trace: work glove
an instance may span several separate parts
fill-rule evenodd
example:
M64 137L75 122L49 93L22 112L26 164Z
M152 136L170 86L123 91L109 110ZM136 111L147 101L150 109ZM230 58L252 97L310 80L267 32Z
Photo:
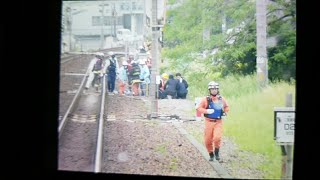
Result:
M214 113L214 109L207 109L207 114L211 114Z

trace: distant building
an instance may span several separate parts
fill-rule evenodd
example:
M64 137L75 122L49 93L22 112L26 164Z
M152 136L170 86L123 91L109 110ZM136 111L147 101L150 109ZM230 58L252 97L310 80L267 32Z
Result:
M115 37L117 29L128 29L133 33L137 35L144 35L145 21L146 14L145 9L150 7L145 7L145 0L107 0L105 1L63 1L62 12L62 20L61 24L62 26L61 35L62 39L61 43L64 43L67 48L62 48L62 51L79 50L86 51L92 49L99 49L106 38L110 36Z

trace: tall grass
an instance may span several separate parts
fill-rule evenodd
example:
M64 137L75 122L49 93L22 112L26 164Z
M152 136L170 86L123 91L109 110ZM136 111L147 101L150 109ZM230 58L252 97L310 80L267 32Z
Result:
M222 95L230 98L233 97L239 97L243 95L254 93L258 91L259 90L257 82L255 78L255 74L247 76L230 76L223 78L214 75L214 74L206 76L206 78L203 78L203 74L201 73L197 73L199 74L193 74L192 76L188 77L188 81L190 85L189 88L189 92L188 96L192 99L196 97L202 97L206 95L208 95L208 89L207 89L209 81L215 81L219 83L220 87L220 91Z
M259 168L265 172L265 178L270 179L279 179L281 176L281 150L279 145L277 145L274 139L274 107L284 107L287 93L291 93L293 98L293 106L295 103L295 82L291 83L281 82L281 81L273 83L269 82L268 86L262 89L258 88L257 80L255 74L248 76L231 76L224 78L219 78L211 79L211 77L201 79L197 81L197 77L196 75L191 78L188 98L202 97L208 94L207 85L212 79L220 83L220 92L227 100L230 106L230 111L224 123L224 136L229 136L237 143L240 149L264 155L268 161ZM198 84L192 87L192 83Z

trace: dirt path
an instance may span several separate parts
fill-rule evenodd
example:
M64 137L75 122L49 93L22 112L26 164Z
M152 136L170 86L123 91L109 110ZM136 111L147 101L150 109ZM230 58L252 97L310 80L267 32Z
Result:
M176 115L185 121L179 121L174 119L150 120L146 118L149 111L150 105L147 99L134 98L125 96L112 95L107 97L106 113L107 113L106 129L104 135L106 139L104 150L104 166L101 171L108 173L135 174L150 175L173 176L220 178L208 162L208 157L204 157L177 129L172 122L179 122L181 126L197 139L203 145L202 139L204 125L203 121L186 121L194 118L194 101L177 99L173 100L166 99L158 101L159 114ZM239 151L236 145L228 138L224 137L222 142L221 155L223 161L220 165L225 168L232 177L239 178L262 178L262 173L255 168L263 161L262 157L252 155L246 152Z

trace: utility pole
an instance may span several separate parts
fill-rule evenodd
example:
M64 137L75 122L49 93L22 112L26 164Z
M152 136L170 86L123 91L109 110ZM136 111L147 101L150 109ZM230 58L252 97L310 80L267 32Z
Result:
M143 0L144 3L142 4L144 4L143 9L144 9L143 18L143 23L142 34L145 35L146 21L146 0Z
M158 90L156 82L156 77L159 73L158 67L159 57L158 49L158 44L159 30L157 18L157 0L152 0L152 19L151 23L152 31L152 48L151 52L152 56L151 78L150 89L151 111L151 118L157 118L158 116L158 101L157 96Z
M292 179L293 165L293 144L294 143L290 144L283 145L284 151L285 149L286 156L284 156L283 160L286 160L283 162L283 166L286 168L284 170L285 172L282 171L282 179ZM289 92L286 96L286 107L293 107L292 98L292 94L290 93Z
M101 14L101 20L100 18L101 26L101 30L100 39L101 43L100 48L103 49L104 41L104 27L103 29L104 23L104 5L106 4L102 4L100 5L102 9L100 10Z
M72 47L71 42L72 44L71 40L72 42L71 38L72 34L72 11L71 7L67 7L66 9L67 15L67 28L69 32L69 38L68 36L69 40L68 39L69 43L69 51L71 51Z
M117 12L115 7L115 3L113 3L113 10L112 14L114 18L114 36L116 39L116 24Z
M266 24L267 26L266 19L266 4L267 4L266 0L256 0L256 21L257 41L257 56L256 60L257 68L257 80L259 84L260 88L261 88L265 87L268 83L268 61L267 57L266 38Z

